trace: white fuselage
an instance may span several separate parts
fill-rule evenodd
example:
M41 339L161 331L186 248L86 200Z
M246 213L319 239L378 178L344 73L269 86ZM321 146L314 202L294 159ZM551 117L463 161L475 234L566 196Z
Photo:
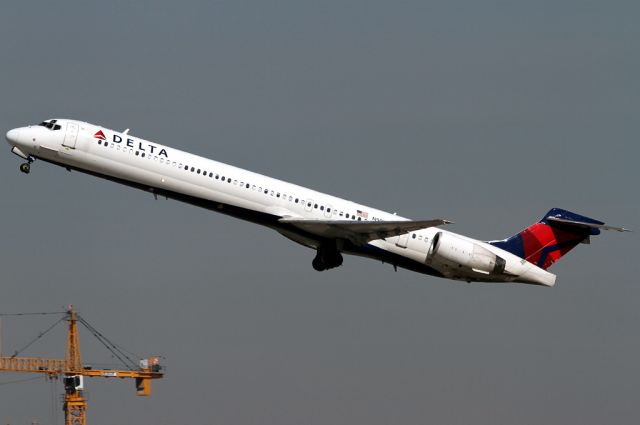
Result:
M58 130L41 125L18 128L7 133L7 140L17 154L26 158L38 158L67 168L84 172L151 192L271 227L290 239L315 249L323 242L316 236L280 222L280 218L293 218L323 220L384 221L409 220L380 210L172 148L85 122L57 119L54 125L60 126ZM522 282L552 286L556 276L512 254L489 244L437 228L432 227L401 235L371 241L361 247L348 243L341 247L341 252L373 258L419 272L464 281ZM503 258L505 263L499 274L473 265L483 255ZM448 255L430 255L434 238L438 233L450 243ZM440 250L445 253L445 244Z

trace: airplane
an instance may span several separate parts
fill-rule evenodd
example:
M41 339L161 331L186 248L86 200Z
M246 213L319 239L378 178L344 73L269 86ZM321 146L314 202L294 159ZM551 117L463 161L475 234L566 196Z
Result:
M587 243L602 230L629 231L625 228L608 226L604 222L558 208L552 208L540 220L511 237L502 240L482 241L454 233L438 227L452 222L445 219L413 220L283 181L132 136L127 129L121 132L85 122L67 119L49 119L37 124L9 130L5 135L12 152L26 161L20 165L20 170L27 175L35 159L105 179L167 198L204 208L268 227L296 242L317 251L311 265L315 270L322 271L342 266L344 253L374 259L416 272L459 281L521 283L551 287L555 285L556 275L546 270L579 243Z

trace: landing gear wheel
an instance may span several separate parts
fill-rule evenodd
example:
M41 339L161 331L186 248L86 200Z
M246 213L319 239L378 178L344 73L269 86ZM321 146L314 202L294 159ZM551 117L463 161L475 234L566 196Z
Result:
M312 264L313 268L317 271L324 271L326 268L321 260L319 260L316 256L312 262Z
M315 257L312 262L313 268L317 271L322 271L332 269L341 266L343 262L343 257L339 252L335 251L327 251L320 249Z
M28 163L24 163L20 165L20 171L26 174L28 174L30 171L30 164Z

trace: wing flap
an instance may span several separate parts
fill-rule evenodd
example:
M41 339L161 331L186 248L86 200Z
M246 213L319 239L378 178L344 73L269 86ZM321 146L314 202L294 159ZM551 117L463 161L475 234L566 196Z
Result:
M442 219L427 220L389 221L362 221L340 220L309 220L293 218L283 218L279 220L282 223L290 224L300 229L322 238L333 239L346 239L357 245L363 245L370 241L389 237L402 235L417 230L452 223L451 221Z

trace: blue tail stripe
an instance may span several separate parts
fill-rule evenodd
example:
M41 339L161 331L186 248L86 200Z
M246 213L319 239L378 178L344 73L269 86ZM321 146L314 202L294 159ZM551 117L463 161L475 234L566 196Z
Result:
M543 218L540 222L546 224L550 224L547 220L548 217L555 217L564 219L569 220L582 222L603 225L605 222L600 221L575 213L559 208L552 208Z
M525 258L525 253L524 246L521 234L519 233L505 240L497 241L492 241L491 244L492 245L511 253L521 258Z

